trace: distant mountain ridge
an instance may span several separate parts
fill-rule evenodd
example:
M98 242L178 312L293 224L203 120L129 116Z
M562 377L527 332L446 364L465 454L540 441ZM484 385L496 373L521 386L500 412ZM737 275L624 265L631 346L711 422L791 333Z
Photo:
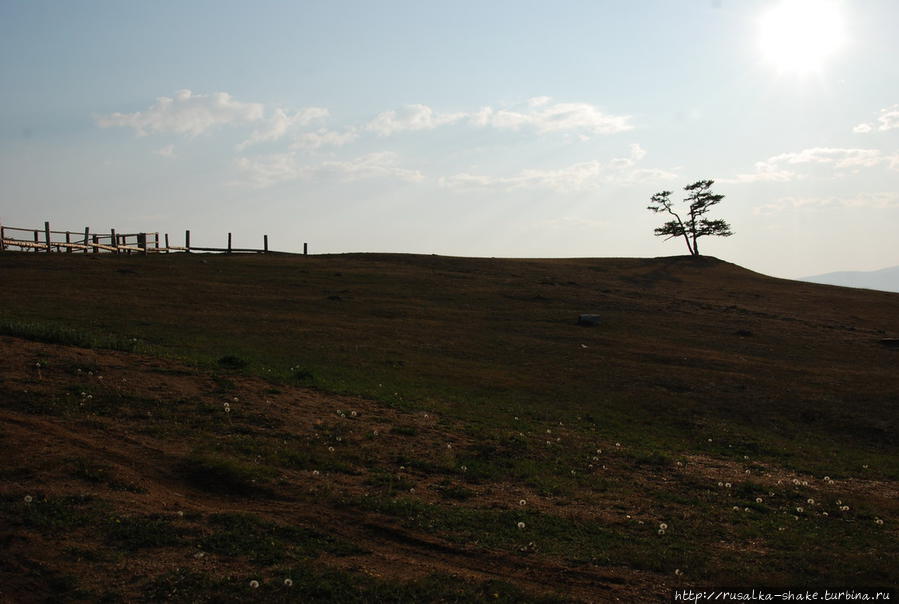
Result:
M899 265L874 271L841 271L801 278L802 281L848 287L872 289L899 293Z

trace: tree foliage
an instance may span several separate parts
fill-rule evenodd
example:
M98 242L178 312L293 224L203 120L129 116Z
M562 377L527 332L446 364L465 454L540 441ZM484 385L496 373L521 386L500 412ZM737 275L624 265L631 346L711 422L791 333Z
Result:
M718 236L727 237L733 234L729 224L723 220L711 220L702 217L726 196L712 193L713 180L700 180L683 188L689 194L682 200L688 204L688 213L682 218L674 209L674 203L671 199L672 191L662 191L652 196L648 209L656 213L666 213L674 217L653 231L656 236L664 236L668 239L679 237L683 237L692 256L699 256L698 239L703 236Z

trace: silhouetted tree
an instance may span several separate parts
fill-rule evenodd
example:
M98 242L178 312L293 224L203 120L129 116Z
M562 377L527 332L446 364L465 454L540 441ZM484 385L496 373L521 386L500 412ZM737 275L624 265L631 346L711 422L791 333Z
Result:
M672 191L662 191L652 196L651 205L646 208L656 213L665 212L673 216L675 220L670 220L660 227L654 230L655 236L667 236L666 240L676 237L683 237L692 256L699 256L698 238L709 235L727 237L732 235L729 224L723 220L709 220L701 217L726 196L718 194L713 194L710 190L714 180L701 180L684 187L688 194L683 201L689 203L688 215L683 219L673 208L673 203L670 198Z

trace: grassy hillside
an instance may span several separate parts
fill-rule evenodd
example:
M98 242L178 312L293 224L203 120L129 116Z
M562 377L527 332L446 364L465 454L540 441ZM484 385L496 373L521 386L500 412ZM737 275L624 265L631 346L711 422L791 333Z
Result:
M338 256L117 256L0 254L5 293L0 330L8 335L0 390L5 421L0 445L10 454L28 445L22 438L48 439L47 447L66 452L73 441L100 442L109 431L119 436L121 449L77 444L79 465L21 463L5 472L5 519L17 528L23 558L62 577L78 577L77 564L62 554L42 559L37 545L54 541L24 495L42 488L43 504L80 514L71 534L108 535L85 548L118 573L122 555L145 560L147 577L105 590L89 581L31 579L45 591L149 598L187 580L186 600L275 594L246 587L253 576L290 572L318 599L347 600L332 584L350 580L359 599L664 597L673 584L701 585L730 580L737 573L751 584L896 584L898 351L879 342L899 335L899 295L772 279L711 258L516 260L352 253ZM122 553L129 538L98 524L100 515L121 517L142 526L171 527L171 540L141 543ZM280 555L260 556L258 544L246 550L209 546L241 527L279 544ZM194 505L147 513L155 501L174 501L188 493ZM114 389L84 375L130 372ZM600 326L583 327L575 323L580 313L602 317ZM461 575L474 585L473 592L446 578ZM237 396L241 413L218 412ZM135 485L142 492L114 488L114 484ZM299 588L277 597L298 598Z

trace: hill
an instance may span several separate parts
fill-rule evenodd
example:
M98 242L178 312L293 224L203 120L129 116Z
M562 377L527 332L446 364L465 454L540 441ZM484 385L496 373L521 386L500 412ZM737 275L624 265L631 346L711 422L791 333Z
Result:
M835 272L803 278L802 280L815 283L826 284L848 287L861 288L893 292L899 292L899 266L873 271L847 271Z
M899 295L773 279L712 258L514 260L371 254L324 256L112 256L5 253L0 262L6 296L0 322L0 355L3 473L0 516L7 527L1 594L27 601L47 598L212 601L355 601L489 600L527 601L665 600L671 587L731 584L735 575L748 585L895 585L899 466L897 351L881 342L899 334ZM601 315L597 327L576 325L582 312Z

